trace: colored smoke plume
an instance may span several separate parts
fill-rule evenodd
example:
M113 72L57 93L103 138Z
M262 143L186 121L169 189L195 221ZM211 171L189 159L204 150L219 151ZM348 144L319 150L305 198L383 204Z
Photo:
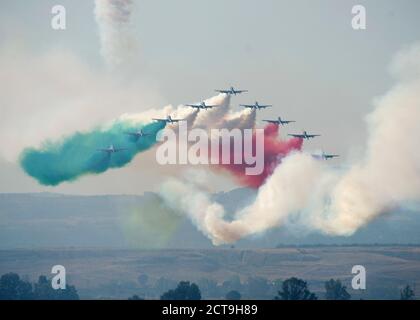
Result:
M79 132L55 142L47 141L39 148L28 148L23 151L20 158L20 162L21 166L26 173L34 178L42 185L55 186L66 181L72 181L86 174L98 174L106 171L111 168L120 168L131 162L137 153L147 150L156 144L156 135L158 131L164 128L165 123L151 123L146 125L142 125L131 122L123 121L116 121L111 126L104 128L99 128L86 132ZM125 133L138 130L140 129L152 135L137 139ZM99 151L98 149L108 148L112 144L116 148L125 148L127 149L117 153L111 154Z
M396 85L382 97L375 100L375 109L367 118L368 134L364 155L350 162L346 168L336 169L329 167L327 163L302 152L291 153L282 160L282 165L276 167L273 173L259 189L255 201L251 204L228 215L222 205L214 201L210 194L190 177L169 180L162 186L160 194L169 207L189 217L199 230L216 245L231 243L250 236L261 234L273 228L284 226L289 222L297 223L305 229L316 231L330 235L349 236L379 216L390 212L411 203L418 203L420 199L420 157L416 133L420 131L420 46L413 46L399 55L393 65L398 81Z
M303 143L303 139L295 138L283 140L279 137L279 126L275 124L268 124L264 129L264 165L263 172L258 175L247 175L245 170L248 165L244 161L240 164L234 164L232 160L230 164L222 164L221 155L220 151L220 165L216 165L231 173L243 187L259 188L273 172L280 163L281 163L282 159L292 152L301 150ZM256 136L254 131L252 138L252 150L256 150L255 143L256 145ZM235 154L235 150L231 143L230 148L230 158L234 160ZM244 148L242 148L242 160L243 158Z

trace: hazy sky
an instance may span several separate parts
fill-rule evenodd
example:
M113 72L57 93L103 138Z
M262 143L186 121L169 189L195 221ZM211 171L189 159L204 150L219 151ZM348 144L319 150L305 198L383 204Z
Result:
M258 119L280 116L299 121L286 132L299 132L303 129L322 134L322 138L304 144L306 150L324 149L343 156L336 164L343 164L363 148L366 135L364 117L373 107L374 98L386 92L394 81L387 68L393 57L399 50L420 40L420 2L416 0L347 1L309 0L304 1L254 0L217 0L137 1L132 18L134 37L138 46L133 77L115 80L118 76L107 72L101 55L98 28L94 19L94 1L0 0L0 84L4 91L0 95L0 129L3 150L0 154L0 192L19 192L42 191L73 193L140 193L154 188L171 170L150 164L154 157L153 152L140 156L127 168L110 171L100 176L90 176L53 188L42 187L24 174L16 163L20 148L46 138L56 139L63 135L109 121L125 112L136 112L171 104L175 105L192 102L212 96L215 89L232 85L250 90L249 94L233 98L234 109L237 104L258 101L275 105L274 109L262 111ZM67 11L67 28L64 32L50 29L51 7L56 4L63 4ZM361 3L367 8L367 30L357 32L351 28L351 7ZM119 94L112 94L116 85ZM227 182L225 189L234 186Z

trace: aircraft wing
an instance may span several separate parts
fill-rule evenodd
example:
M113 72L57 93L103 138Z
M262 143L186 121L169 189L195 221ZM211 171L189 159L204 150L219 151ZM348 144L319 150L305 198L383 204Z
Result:
M312 134L307 134L308 139L309 138L312 138L320 136L320 135L313 134L311 135Z
M259 108L263 108L261 109L272 107L272 105L259 105Z
M114 152L118 152L123 151L128 149L126 148L116 148L115 147Z
M201 105L193 104L186 104L185 106L196 108L201 108Z
M154 118L151 120L162 122L167 122L167 119L162 119Z
M215 92L216 92L227 94L231 92L227 90L226 90L215 90Z
M250 108L255 108L255 105L240 105L241 107Z
M97 151L104 152L110 152L110 150L108 149L97 149Z
M281 122L283 122L283 123L287 124L296 122L297 121L290 120L286 120Z
M337 157L339 157L339 155L326 155L324 156L328 159L331 159Z
M248 92L248 90L235 90L235 93L239 93L239 94Z
M305 136L302 134L288 134L288 136L291 136L297 138L302 138L302 140Z

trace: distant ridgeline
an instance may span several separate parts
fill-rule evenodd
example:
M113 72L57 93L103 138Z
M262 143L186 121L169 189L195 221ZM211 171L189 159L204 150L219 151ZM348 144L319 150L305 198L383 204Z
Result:
M153 193L146 193L141 196L74 196L54 194L0 194L0 213L2 221L0 228L0 248L50 247L53 242L56 247L106 247L131 248L212 248L210 241L204 236L186 219L173 212L161 203L159 196ZM380 217L349 237L331 237L315 233L304 234L295 232L286 226L272 230L261 236L242 240L235 244L235 248L272 248L286 246L353 245L392 244L399 245L420 244L420 216L414 212L397 212L394 214ZM234 212L236 208L244 207L255 198L255 191L248 189L236 189L229 192L218 193L213 196L215 200L222 204L228 212ZM393 217L404 215L404 219L394 219ZM48 206L44 205L48 200Z

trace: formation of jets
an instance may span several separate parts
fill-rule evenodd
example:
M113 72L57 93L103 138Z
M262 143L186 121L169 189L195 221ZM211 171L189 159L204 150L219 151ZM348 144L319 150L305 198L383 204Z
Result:
M292 123L297 122L293 120L283 120L280 116L275 119L267 119L261 120L265 122L283 126ZM196 104L186 104L186 106L194 108L198 110L206 110L218 107L218 105L209 105L204 101ZM214 90L217 92L228 95L235 95L248 92L248 90L238 90L233 87L228 88L230 89ZM240 104L241 107L257 110L268 108L273 106L271 105L267 105L259 104L257 100L254 104ZM301 134L288 134L288 136L308 140L320 136L319 134L308 134L306 130ZM184 119L173 119L170 114L165 118L153 118L154 121L163 122L169 124L173 124L183 120ZM126 150L128 148L116 148L111 144L108 148L100 149L96 150L110 154L111 154ZM125 132L125 134L135 137L138 139L142 137L151 136L151 133L145 133L141 129L133 132ZM326 154L323 150L321 155L312 155L313 157L322 159L327 160L339 157L339 155L331 154Z
M106 148L101 148L96 150L98 151L106 153L110 155L116 153L127 150L127 148L116 148L112 143L110 146ZM126 135L129 135L138 139L142 137L150 136L153 134L149 133L146 133L141 129L133 132L125 132Z

